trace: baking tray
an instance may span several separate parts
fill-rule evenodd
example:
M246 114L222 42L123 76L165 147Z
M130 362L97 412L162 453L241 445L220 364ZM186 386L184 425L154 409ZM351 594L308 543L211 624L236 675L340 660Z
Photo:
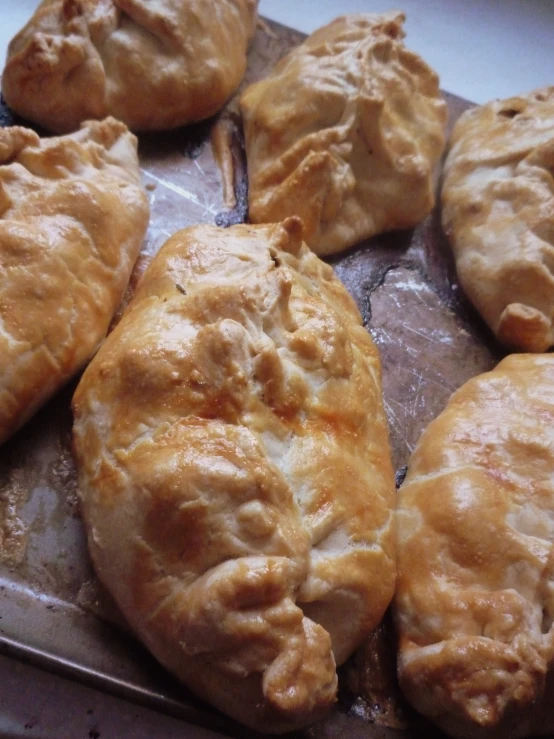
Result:
M71 418L69 406L76 379L36 415L0 452L0 652L65 675L230 736L256 736L200 702L177 684L130 634L108 595L98 585L89 560L77 502L75 472L70 451ZM425 425L441 411L451 393L471 376L490 369L502 355L494 339L468 304L459 288L436 209L417 229L376 237L329 261L356 300L365 322L382 354L384 399L390 427L393 462L400 481L407 459ZM174 231L202 221L226 226L246 218L247 186L243 143L236 95L219 118L168 133L139 137L139 152L143 177L150 198L151 220L142 252L131 281L131 290L151 257ZM340 672L339 702L329 718L293 736L317 739L348 736L353 739L382 739L422 736L441 736L406 707L396 687L392 629L387 618ZM260 24L250 52L247 74L242 86L262 77L275 61L303 39L303 34L271 22ZM213 142L222 137L231 142L235 203L231 209L214 150ZM470 103L445 93L451 124ZM6 107L0 113L0 124L12 123Z

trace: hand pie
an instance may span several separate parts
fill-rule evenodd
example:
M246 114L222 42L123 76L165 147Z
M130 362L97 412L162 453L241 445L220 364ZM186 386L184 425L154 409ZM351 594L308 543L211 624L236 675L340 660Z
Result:
M111 318L121 299L143 240L149 216L148 201L140 183L135 137L118 121L108 119L102 122L89 122L71 136L41 139L33 131L20 127L0 128L0 444L13 433L91 357L106 334Z
M112 115L123 121L133 130L146 131L171 128L209 117L217 112L239 85L245 71L247 43L254 34L257 15L257 0L109 0L43 0L30 21L11 41L2 81L3 94L8 105L20 115L53 131L64 132L76 129L82 120Z
M249 219L253 223L272 222L294 214L304 219L306 243L319 255L336 253L380 232L414 226L428 214L434 204L433 172L442 152L447 109L440 96L437 75L402 43L404 14L395 12L380 16L371 14L341 17L317 31L276 65L269 77L248 87L239 100L244 123L249 183Z
M442 193L443 225L454 251L459 280L467 295L501 342L516 350L542 352L554 344L554 86L519 97L492 102L463 114L454 129L445 166Z
M202 698L246 724L259 730L286 731L315 720L336 700L336 669L380 620L393 594L395 577L393 510L395 494L381 394L379 356L349 295L332 272L302 242L302 227L298 218L267 226L195 227L176 233L162 248L142 278L131 305L85 373L74 396L74 445L82 507L91 554L98 573L131 625L158 659Z
M454 394L443 413L427 427L410 459L406 481L400 490L397 522L399 571L395 613L399 634L399 673L402 689L413 705L453 737L495 737L506 739L553 732L551 671L554 659L554 355L510 355L495 370L472 379Z

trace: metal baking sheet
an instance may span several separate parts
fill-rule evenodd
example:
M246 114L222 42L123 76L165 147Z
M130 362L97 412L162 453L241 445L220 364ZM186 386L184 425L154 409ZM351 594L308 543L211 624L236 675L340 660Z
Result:
M60 393L9 442L0 449L0 651L198 724L238 737L254 735L198 701L164 672L127 630L114 605L98 585L89 561L76 496L75 472L70 450L71 418L69 404L76 381ZM357 302L366 324L381 351L385 403L390 426L393 460L399 476L422 429L443 408L450 394L468 378L493 366L502 353L458 289L451 258L435 211L415 230L392 233L363 243L344 254L329 260ZM143 178L149 193L152 213L150 227L131 284L135 284L150 256L177 230L200 221L227 225L245 220L247 188L243 144L235 97L221 116L232 143L237 207L226 208L221 175L211 143L216 119L169 133L140 137L139 148ZM390 625L385 621L341 671L338 707L328 719L294 736L318 739L347 736L353 739L385 739L420 735L422 725L401 700L394 679L394 650ZM300 33L270 22L258 29L251 51L244 85L263 76L266 70L304 37ZM447 94L451 124L469 103ZM11 123L8 110L0 114L0 125ZM425 725L425 736L441 735Z

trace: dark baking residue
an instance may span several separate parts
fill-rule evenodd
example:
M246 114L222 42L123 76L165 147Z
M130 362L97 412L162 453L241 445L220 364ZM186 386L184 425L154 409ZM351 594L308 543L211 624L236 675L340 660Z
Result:
M407 464L398 469L395 473L395 479L396 489L400 488L404 481L408 470Z
M235 183L236 206L232 210L219 212L215 217L215 222L217 226L227 228L233 225L241 224L246 222L248 218L248 184L246 172L244 173L238 182Z
M6 127L16 125L16 121L14 115L7 105L4 98L0 92L0 127Z
M220 212L215 216L215 225L222 227L227 228L233 225L244 223L248 221L248 182L246 162L246 156L242 123L240 117L236 115L229 114L228 119L232 122L231 137L231 146L234 168L234 188L236 204L233 209Z
M210 132L214 122L213 118L194 124L181 129L186 133L186 141L182 144L181 153L186 157L192 160L199 158L203 151L206 145L210 140Z

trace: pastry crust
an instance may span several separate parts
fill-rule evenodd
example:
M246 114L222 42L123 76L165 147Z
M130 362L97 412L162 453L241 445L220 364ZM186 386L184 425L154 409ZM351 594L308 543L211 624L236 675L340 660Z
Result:
M302 243L302 226L298 218L267 226L195 227L177 233L162 248L143 277L129 309L87 369L74 395L74 446L82 507L95 568L131 625L157 658L199 695L252 728L278 733L314 721L334 703L337 684L335 669L381 619L394 591L395 570L393 518L394 486L380 386L380 365L377 350L362 325L355 304L333 273Z
M135 138L122 123L109 118L102 122L88 122L77 132L69 136L41 139L31 130L18 127L0 128L0 444L12 434L91 357L106 334L111 318L121 299L143 240L149 217L148 201L141 186Z
M445 144L446 105L440 96L437 76L417 55L407 50L402 43L404 14L393 12L379 16L371 14L344 16L318 30L277 64L270 76L248 87L239 100L244 122L249 182L249 219L255 223L273 222L290 215L299 215L305 223L306 243L320 256L340 251L381 232L414 226L428 214L434 203L433 173Z
M73 131L85 119L114 115L136 131L167 129L207 118L218 111L238 86L245 72L247 45L254 33L257 15L257 0L74 0L43 0L30 21L11 41L2 81L2 91L8 105L23 117L56 132Z
M470 380L453 395L444 412L427 427L409 461L407 479L399 491L398 522L398 582L395 600L395 616L399 634L399 674L402 688L415 707L453 737L509 739L554 731L554 720L551 707L554 694L551 670L554 658L554 484L554 359L553 355L509 355L494 370Z
M445 165L442 192L442 217L443 225L454 251L459 280L465 292L500 341L518 351L544 352L554 343L554 86L519 97L495 101L468 111L461 116L454 129Z

